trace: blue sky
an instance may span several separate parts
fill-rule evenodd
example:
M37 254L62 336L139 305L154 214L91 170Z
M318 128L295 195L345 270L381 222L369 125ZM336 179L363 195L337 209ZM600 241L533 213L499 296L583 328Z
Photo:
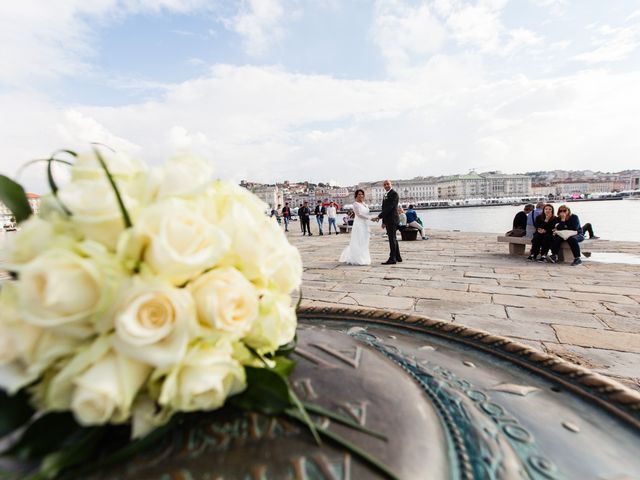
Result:
M512 172L557 168L613 171L640 167L637 116L640 106L640 4L634 0L307 0L208 1L204 0L57 0L53 2L7 0L0 11L0 100L5 114L0 120L3 155L0 172L13 174L19 164L62 147L86 148L87 142L100 141L155 163L184 150L210 158L221 177L262 181L307 180L353 184L359 181L467 172L471 168ZM25 179L38 190L35 171Z

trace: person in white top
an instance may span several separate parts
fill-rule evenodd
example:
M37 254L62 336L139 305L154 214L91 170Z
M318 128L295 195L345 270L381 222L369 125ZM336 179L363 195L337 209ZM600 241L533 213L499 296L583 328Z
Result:
M332 224L336 235L340 234L339 233L336 224L337 210L334 202L330 203L326 210L327 215L328 219L328 228L329 236L331 233L331 228Z
M354 265L371 265L371 259L369 249L370 227L373 224L369 215L369 208L364 202L364 190L358 189L355 193L355 201L353 205L354 218L350 241L349 245L344 249L340 257L340 262L343 262Z

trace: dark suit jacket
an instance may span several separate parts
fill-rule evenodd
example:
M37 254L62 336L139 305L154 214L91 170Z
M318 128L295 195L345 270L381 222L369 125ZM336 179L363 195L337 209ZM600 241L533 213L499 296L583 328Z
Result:
M316 214L314 215L322 215L326 214L326 209L325 207L320 205L316 205L314 213Z
M398 207L399 197L395 190L391 189L386 193L386 197L383 201L381 213L377 216L380 217L385 225L397 225L399 220Z
M309 218L311 212L309 208L307 207L300 207L298 211L298 216L299 216L301 220L305 220Z

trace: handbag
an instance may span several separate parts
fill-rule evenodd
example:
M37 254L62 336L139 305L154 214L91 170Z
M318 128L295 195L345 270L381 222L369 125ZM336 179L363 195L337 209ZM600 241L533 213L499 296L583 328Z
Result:
M523 237L526 235L526 231L523 229L519 228L515 228L515 229L509 231L505 233L505 236L518 237Z
M576 235L579 233L575 230L557 230L556 229L555 234L560 237L564 240L566 240L571 237Z

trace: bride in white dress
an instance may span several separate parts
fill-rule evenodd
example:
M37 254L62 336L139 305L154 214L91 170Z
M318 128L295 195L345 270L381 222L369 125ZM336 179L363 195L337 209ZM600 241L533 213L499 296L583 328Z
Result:
M364 190L358 189L355 193L355 201L353 205L353 211L355 216L351 232L350 244L344 249L340 257L340 262L345 262L354 265L371 265L371 259L369 249L370 227L372 224L369 214L369 208L364 202Z

